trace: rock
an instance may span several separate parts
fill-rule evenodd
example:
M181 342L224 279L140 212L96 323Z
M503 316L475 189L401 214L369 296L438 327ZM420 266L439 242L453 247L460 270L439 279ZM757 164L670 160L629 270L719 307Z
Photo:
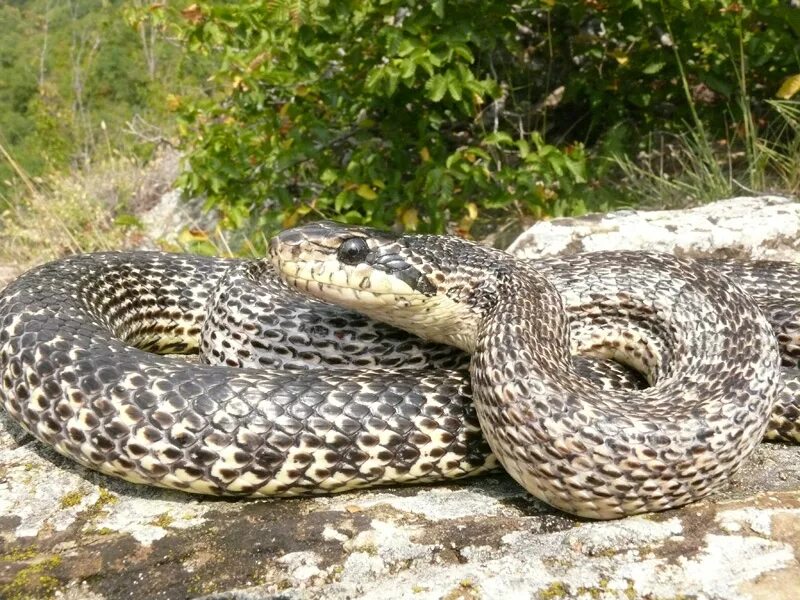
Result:
M800 471L795 448L765 444L724 493L684 509L605 523L586 522L557 512L529 497L508 477L498 474L449 485L398 488L305 499L230 501L185 495L116 481L73 464L19 431L4 419L0 450L0 597L11 598L52 592L56 597L257 599L276 598L500 598L521 597L562 598L709 597L713 598L774 597L774 590L791 590L798 576L795 554L800 538Z
M686 508L610 522L589 522L560 513L528 496L510 478L500 473L446 485L401 487L314 498L237 501L194 496L125 483L82 468L36 441L0 412L0 599L51 597L94 600L126 598L233 600L296 599L449 599L564 598L607 599L660 598L767 599L794 598L800 586L800 447L764 443L723 492ZM730 252L790 257L796 237L791 228L800 224L796 205L776 199L727 201L717 219L709 206L693 215L702 215L695 235L686 223L694 217L672 213L631 213L537 224L514 245L518 253L597 248L607 236L616 235L620 245L650 218L656 222L649 231L666 231L683 218L684 224L672 232L680 242L652 232L653 242L677 252L714 251L719 239L733 240ZM750 215L735 224L740 201ZM741 232L741 237L714 235L715 231Z
M509 246L508 251L519 256L532 258L606 250L652 250L693 257L701 256L733 259L742 258L800 261L800 204L782 196L733 198L686 210L658 211L619 211L605 215L595 214L577 218L561 218L537 223L524 232Z
M214 210L204 210L205 199L201 198L184 198L180 190L175 187L175 181L180 174L182 157L178 151L169 147L163 147L141 170L137 187L127 208L136 215L141 227L141 234L135 248L139 250L162 250L171 248L177 251L182 247L181 240L182 235L186 230L207 233L213 232L219 224L218 213Z
M203 201L199 199L193 199L183 200L180 190L172 189L162 195L146 210L139 214L139 220L142 225L143 232L141 249L149 250L162 249L164 244L180 247L180 240L181 232L185 230L212 231L216 228L218 219L214 211L207 212L203 210Z

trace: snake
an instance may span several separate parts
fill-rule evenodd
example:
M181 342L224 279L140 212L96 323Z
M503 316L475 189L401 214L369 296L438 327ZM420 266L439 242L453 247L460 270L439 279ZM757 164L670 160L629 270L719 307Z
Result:
M0 402L10 417L39 440L85 467L132 482L202 494L234 496L291 496L457 479L503 468L533 496L559 509L585 518L608 519L678 507L705 497L728 481L763 438L799 441L800 275L790 263L701 261L650 252L604 252L525 261L457 237L401 234L322 221L287 230L271 238L266 257L253 261L156 252L111 252L70 256L33 268L0 292ZM172 355L200 353L200 362Z

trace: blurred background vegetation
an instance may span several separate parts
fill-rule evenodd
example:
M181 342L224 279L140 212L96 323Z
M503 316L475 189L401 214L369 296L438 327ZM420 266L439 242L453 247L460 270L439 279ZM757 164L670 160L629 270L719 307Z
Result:
M115 232L136 229L136 165L144 165L166 147L178 148L184 160L178 183L188 196L204 198L207 208L217 210L234 248L258 249L271 231L321 217L414 231L449 232L476 237L543 218L630 206L669 207L768 191L797 195L800 181L800 1L758 0L746 3L704 0L523 0L511 3L492 0L382 0L342 1L256 0L207 2L79 0L6 0L0 7L0 198L5 205L5 234L63 204L56 218L65 235L65 251L122 243ZM76 183L113 182L113 202ZM191 241L197 251L214 251L205 234ZM100 201L102 227L92 212Z

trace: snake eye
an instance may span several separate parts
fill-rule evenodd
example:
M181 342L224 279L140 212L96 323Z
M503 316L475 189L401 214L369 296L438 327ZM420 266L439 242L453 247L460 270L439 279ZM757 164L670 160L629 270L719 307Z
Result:
M346 240L341 244L337 252L337 257L342 263L350 265L355 265L363 262L369 252L369 249L365 240L359 237L354 237Z

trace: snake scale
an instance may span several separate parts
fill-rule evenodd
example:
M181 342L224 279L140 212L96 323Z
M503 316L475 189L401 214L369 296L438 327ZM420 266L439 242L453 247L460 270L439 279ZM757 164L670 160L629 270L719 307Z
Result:
M451 237L404 236L322 222L283 232L272 240L267 260L243 261L157 253L108 253L73 256L32 269L0 293L0 399L8 414L37 438L85 466L129 481L207 494L284 496L464 477L496 468L498 462L532 494L560 509L590 518L610 518L683 505L713 492L744 461L762 437L799 440L800 278L796 266L782 263L702 263L654 253L608 252L531 262ZM203 364L160 355L198 351Z

